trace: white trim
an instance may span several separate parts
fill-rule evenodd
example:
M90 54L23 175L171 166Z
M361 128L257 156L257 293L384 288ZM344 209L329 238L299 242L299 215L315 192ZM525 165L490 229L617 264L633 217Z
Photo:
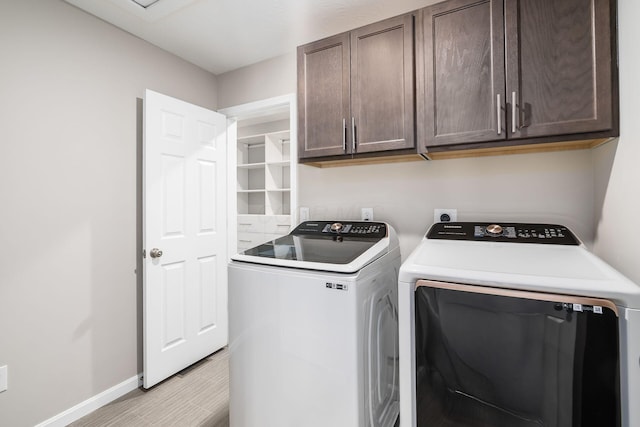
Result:
M295 94L287 94L266 99L247 103L218 110L219 113L223 114L229 118L246 118L256 114L261 115L268 113L269 110L288 105L292 110L295 106Z
M238 216L237 211L237 144L237 122L236 118L231 118L227 116L227 204L228 208L227 213L227 224L228 228L227 233L227 261L229 261L231 256L237 252L237 220Z
M139 374L96 395L35 426L36 427L63 427L112 402L122 396L138 388L142 385L142 374Z
M293 93L287 96L289 102L290 112L290 159L291 163L290 170L290 187L292 190L290 194L290 205L291 225L293 229L298 223L298 210L298 155L298 123L296 97Z

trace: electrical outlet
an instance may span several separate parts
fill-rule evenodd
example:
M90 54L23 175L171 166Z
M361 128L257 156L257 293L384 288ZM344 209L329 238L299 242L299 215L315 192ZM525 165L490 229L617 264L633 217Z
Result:
M8 388L8 369L7 365L3 365L5 366L0 367L0 392L6 391Z
M434 209L434 223L443 222L453 222L457 221L457 209L444 209Z
M299 211L300 222L308 221L310 213L309 212L309 208L307 207L301 207L300 206Z
M373 208L362 208L361 211L361 219L364 221L373 221Z

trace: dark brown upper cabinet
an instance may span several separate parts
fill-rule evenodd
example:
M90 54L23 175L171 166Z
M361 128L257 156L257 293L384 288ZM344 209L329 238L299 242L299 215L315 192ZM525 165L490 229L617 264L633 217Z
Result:
M419 96L418 115L424 118L423 129L427 146L442 145L502 139L506 138L504 123L505 117L503 106L505 97L504 80L504 50L503 1L452 0L440 3L423 10L423 42L418 45L423 47L423 78L419 80L418 88L424 90L424 96Z
M356 157L366 157L376 153L404 153L408 150L415 152L414 120L415 116L414 59L414 18L412 13L383 21L342 34L298 47L297 53L298 73L298 153L300 160L333 160Z
M513 146L579 140L592 145L618 135L617 98L617 72L615 34L615 1L603 0L450 0L423 9L419 18L417 35L418 111L418 139L434 159L442 151Z

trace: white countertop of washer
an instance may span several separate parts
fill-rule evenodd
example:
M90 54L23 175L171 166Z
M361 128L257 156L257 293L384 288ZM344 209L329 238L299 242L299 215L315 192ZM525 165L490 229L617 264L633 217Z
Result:
M596 297L608 299L620 306L631 308L640 308L640 287L615 270L583 246L554 245L550 244L439 240L423 238L418 246L405 261L400 270L399 281L412 283L419 279L424 279L553 293Z

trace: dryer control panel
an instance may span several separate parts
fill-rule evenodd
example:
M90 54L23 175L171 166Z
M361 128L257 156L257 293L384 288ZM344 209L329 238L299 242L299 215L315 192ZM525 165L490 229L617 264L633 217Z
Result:
M463 222L441 222L433 225L429 230L426 237L430 239L489 241L498 241L520 243L534 243L568 245L579 245L580 243L576 236L565 226L553 224L507 223L485 223Z
M331 236L358 237L375 239L379 239L387 236L387 228L385 223L379 222L369 222L351 221L347 222L333 221L306 221L297 226L291 233L293 235L302 235Z

